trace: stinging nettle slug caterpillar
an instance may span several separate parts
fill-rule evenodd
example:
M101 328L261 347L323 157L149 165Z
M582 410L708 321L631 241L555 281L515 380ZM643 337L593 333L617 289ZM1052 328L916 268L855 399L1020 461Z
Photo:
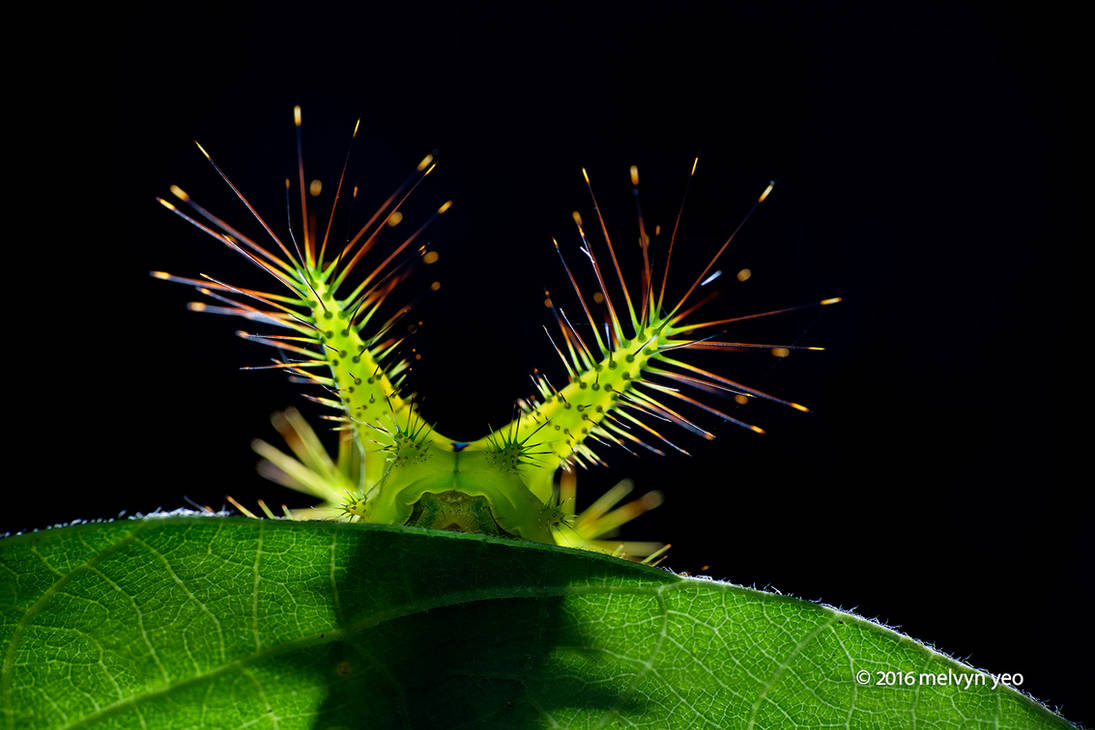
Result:
M289 517L334 519L479 532L649 559L661 553L662 545L603 539L625 522L660 503L658 492L616 508L631 487L624 481L576 515L574 467L603 463L590 444L638 447L660 454L665 447L684 452L662 432L673 424L708 440L715 436L680 413L681 403L761 434L763 430L724 413L687 393L766 399L803 412L809 409L687 362L690 352L823 348L728 341L712 328L775 314L836 303L840 298L711 321L688 321L709 298L697 291L718 276L715 266L743 225L774 188L771 182L681 297L667 297L670 262L684 205L676 216L660 267L651 259L660 228L651 239L639 213L640 282L626 282L586 171L599 240L592 242L578 213L574 214L581 252L598 283L592 296L582 291L557 241L552 240L578 305L572 314L550 303L558 334L545 330L566 371L566 384L559 388L538 372L532 376L538 396L518 402L512 422L469 443L442 436L420 416L413 398L401 389L409 364L399 356L399 323L411 307L388 314L384 305L408 275L416 253L428 262L437 255L416 242L426 227L452 205L447 201L396 246L378 246L383 231L402 219L402 204L437 165L430 154L353 235L337 244L331 227L345 191L348 152L325 226L309 216L301 141L301 109L294 107L299 179L285 181L287 201L299 195L301 230L279 236L201 146L197 147L270 239L260 244L196 203L176 185L170 189L177 202L156 198L163 206L265 271L277 284L273 292L238 287L202 274L197 280L154 271L154 277L193 286L214 303L190 303L191 310L234 315L278 330L274 333L237 332L241 337L277 349L279 357L269 368L283 369L293 380L320 388L310 399L332 409L340 439L334 459L296 409L274 415L274 422L293 455L257 440L253 447L264 458L259 470L272 480L322 500L316 508L286 512ZM637 198L638 170L631 167L631 180ZM604 305L603 315L590 308L592 300Z

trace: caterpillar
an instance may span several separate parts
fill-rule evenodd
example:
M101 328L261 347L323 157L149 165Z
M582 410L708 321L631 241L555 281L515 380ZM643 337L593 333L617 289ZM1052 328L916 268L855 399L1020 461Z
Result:
M838 302L839 297L768 311L706 321L689 321L710 298L697 293L720 273L715 267L737 234L774 188L770 181L682 296L667 299L667 281L684 203L670 232L662 265L656 266L653 254L661 229L650 236L638 212L641 281L628 283L586 170L582 169L599 233L595 244L579 213L573 214L578 242L597 284L592 296L583 291L558 239L551 240L577 304L578 317L549 301L557 334L543 328L565 371L566 383L558 388L539 370L532 376L537 395L517 402L513 421L471 442L447 438L422 418L414 398L403 389L409 362L400 357L399 323L411 312L408 305L385 317L392 295L408 277L414 252L429 258L428 246L414 248L424 230L453 204L447 200L398 244L381 253L380 234L401 218L405 202L437 164L428 154L356 232L335 245L331 227L346 192L348 152L323 229L310 217L301 140L302 116L299 105L292 110L297 144L297 182L285 180L287 206L299 194L301 226L280 237L198 142L196 147L265 233L266 242L250 238L172 185L174 202L159 196L158 203L261 269L278 284L274 292L236 286L205 275L191 279L156 270L154 277L195 287L207 300L188 305L194 311L233 315L281 331L275 334L238 331L239 336L279 352L270 368L283 370L295 381L319 388L322 394L306 396L334 412L325 416L339 433L338 452L333 458L296 409L274 415L274 423L293 453L288 454L263 441L254 442L264 476L320 499L318 507L286 513L297 518L330 518L477 532L651 559L665 547L657 543L624 543L606 539L624 522L661 502L658 492L618 507L631 485L618 484L580 514L575 509L575 468L604 463L595 448L610 446L663 454L666 448L688 453L662 431L672 425L708 440L715 435L681 413L681 404L760 434L764 430L714 407L688 392L770 401L802 412L810 409L688 362L689 352L770 349L775 345L733 341L702 334L733 323ZM637 200L638 170L631 167L631 182ZM816 346L788 345L783 349L822 350ZM360 118L351 133L351 147L360 127ZM590 308L594 298L604 310Z

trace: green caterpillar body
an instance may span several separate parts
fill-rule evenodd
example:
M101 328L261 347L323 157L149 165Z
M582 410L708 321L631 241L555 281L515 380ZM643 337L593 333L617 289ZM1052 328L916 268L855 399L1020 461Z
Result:
M660 453L647 439L679 449L647 421L673 422L706 438L714 437L662 401L671 397L758 432L762 431L681 393L681 385L716 394L767 398L801 410L805 408L696 367L678 358L689 350L738 350L772 346L692 337L692 330L794 309L689 325L681 322L700 305L685 306L733 238L737 228L685 295L671 308L664 303L668 258L657 293L649 257L650 240L639 221L644 276L635 305L598 208L597 215L625 305L620 317L601 266L575 213L583 253L591 263L608 316L597 320L564 260L563 264L590 327L593 342L587 342L562 309L554 309L563 346L551 340L567 369L568 383L556 391L544 376L534 377L540 398L521 402L513 422L471 443L452 440L426 424L400 386L409 366L395 354L402 339L390 334L408 307L381 323L379 313L387 297L407 275L404 254L430 221L418 228L352 287L347 277L374 247L382 229L400 216L400 205L434 166L431 156L333 257L327 248L331 224L322 238L306 226L300 243L290 230L290 246L279 238L200 146L201 151L266 231L279 253L250 239L199 206L178 188L171 189L192 213L160 198L165 206L272 275L286 291L274 293L234 287L208 277L195 281L156 271L153 276L192 285L227 307L192 304L192 309L237 315L290 331L289 335L239 335L280 350L284 358L273 366L326 390L327 396L311 398L335 410L341 438L337 460L331 460L313 432L294 410L274 418L295 456L258 441L254 447L266 459L260 469L278 482L321 498L322 505L297 516L341 517L357 521L473 531L634 555L653 552L658 545L599 540L627 520L659 502L655 494L611 510L630 487L620 485L580 515L575 513L572 467L600 461L589 443L639 445ZM302 220L309 221L300 148L300 108L293 109L297 131ZM330 216L339 202L346 170L344 165ZM754 205L754 210L773 188L770 184ZM441 205L434 217L444 213L452 202ZM803 306L831 305L838 298Z

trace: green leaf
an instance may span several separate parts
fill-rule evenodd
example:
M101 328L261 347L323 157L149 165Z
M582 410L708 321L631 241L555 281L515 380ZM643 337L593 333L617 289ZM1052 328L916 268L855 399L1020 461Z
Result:
M590 553L470 535L360 525L180 516L70 526L0 540L0 725L4 728L276 728L643 727L647 728L898 727L1052 728L1070 725L1024 695L889 629L825 606L721 583L688 578ZM876 686L884 672L913 673L917 685Z

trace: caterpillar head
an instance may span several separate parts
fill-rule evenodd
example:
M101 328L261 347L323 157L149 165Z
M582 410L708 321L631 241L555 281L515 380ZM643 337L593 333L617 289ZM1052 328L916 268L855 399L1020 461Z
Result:
M739 321L838 302L836 298L794 307L709 321L691 321L707 299L697 292L717 274L716 265L744 223L773 190L770 182L681 297L667 298L667 286L680 213L665 243L666 255L659 265L651 254L655 246L639 215L640 280L627 282L585 169L598 231L588 236L582 218L575 213L577 251L589 266L598 286L591 292L582 291L568 261L567 245L552 241L573 291L578 316L552 304L556 335L545 329L566 374L557 386L537 370L535 397L519 401L512 422L471 442L451 440L423 420L412 397L401 389L409 364L399 357L398 323L411 311L406 305L385 318L384 307L408 275L408 262L425 227L449 209L451 200L394 246L379 245L381 232L436 164L430 155L354 234L336 240L331 225L343 194L347 164L343 167L326 227L304 226L279 237L200 145L199 150L262 227L268 240L251 239L173 187L178 204L159 198L164 206L266 272L277 283L274 292L242 288L209 277L183 278L156 271L157 278L193 285L212 302L191 306L196 310L240 316L278 332L239 335L277 350L280 356L269 366L321 391L310 399L328 408L341 438L334 459L295 409L275 416L275 424L290 448L291 456L260 440L253 447L265 459L259 469L269 478L319 498L320 505L297 515L473 531L634 555L657 552L657 543L625 544L601 539L630 519L661 502L656 492L617 508L631 486L622 482L580 514L575 511L574 468L602 462L599 446L684 451L664 429L674 425L708 440L715 435L680 412L687 407L757 432L763 431L689 394L767 399L804 412L806 408L688 362L690 352L739 351L774 345L727 340L716 329ZM300 143L301 115L298 106L293 113L298 137L298 182L301 220L310 221ZM632 167L632 183L637 197L638 171ZM294 194L292 182L286 181L287 198ZM595 314L592 299L604 305Z

